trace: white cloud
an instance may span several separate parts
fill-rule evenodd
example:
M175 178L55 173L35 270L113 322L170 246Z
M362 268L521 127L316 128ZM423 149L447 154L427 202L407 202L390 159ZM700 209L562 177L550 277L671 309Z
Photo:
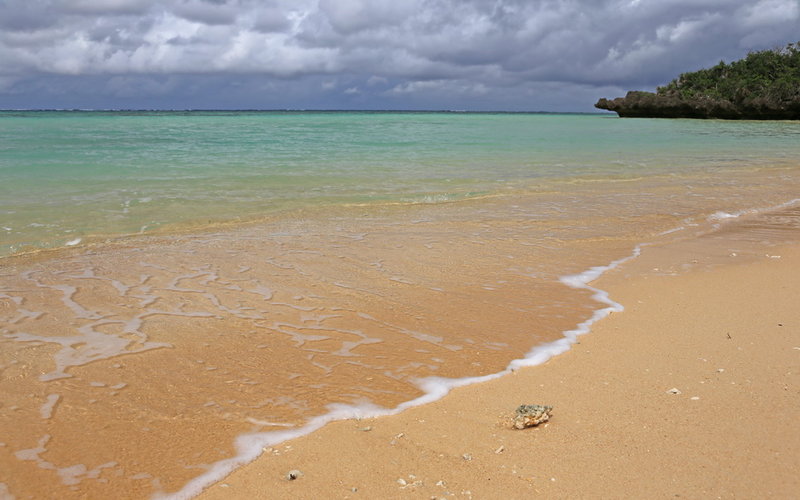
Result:
M451 94L469 99L478 95L504 103L507 96L527 93L533 82L561 82L562 86L575 85L656 86L681 72L743 56L748 51L797 41L800 3L795 0L407 0L32 0L24 2L0 2L0 77L14 78L0 90L0 98L19 91L20 78L30 84L48 75L104 78L118 95L121 82L160 94L180 91L196 75L220 76L253 75L263 87L269 81L307 79L307 85L295 85L296 92L305 91L309 100L330 82L341 82L341 89L357 89L364 102L369 98ZM156 76L183 75L165 88L163 79L146 80Z
M753 4L748 4L739 9L739 14L743 26L751 28L765 27L793 20L797 21L800 16L800 3L796 0L760 0Z
M406 94L425 93L431 92L436 94L447 93L457 93L463 95L483 95L489 92L485 84L452 80L431 80L429 81L415 81L407 82L398 85L389 90L388 93L398 95Z
M699 18L680 20L677 24L660 26L656 31L657 38L662 41L672 44L684 43L699 37L702 33L702 31L716 20L716 16L710 14L706 14Z
M337 33L348 34L364 30L371 30L378 29L387 25L398 25L403 23L416 9L418 2L414 0L319 0L319 14L324 16Z

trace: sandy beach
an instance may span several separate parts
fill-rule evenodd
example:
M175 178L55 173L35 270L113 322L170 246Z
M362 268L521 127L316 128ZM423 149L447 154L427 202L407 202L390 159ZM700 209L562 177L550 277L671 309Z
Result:
M489 382L456 389L439 401L389 417L335 422L314 433L267 449L260 458L204 491L201 499L278 498L663 498L795 498L800 488L800 398L800 246L768 247L749 255L724 254L711 242L675 244L665 248L645 248L641 257L593 282L626 308L599 322L570 351L547 362ZM520 431L508 428L503 422L520 403L553 405L553 418L546 424ZM303 472L296 480L285 479L292 469Z
M202 494L227 498L463 497L526 498L540 492L562 497L787 496L795 490L797 390L792 384L800 346L794 314L800 234L800 162L796 123L618 120L601 115L474 113L24 112L3 123L13 132L12 197L2 199L0 271L0 498L193 498ZM554 406L550 423L518 432L503 424L522 403ZM296 480L285 480L290 470L303 471ZM114 137L131 139L122 151Z

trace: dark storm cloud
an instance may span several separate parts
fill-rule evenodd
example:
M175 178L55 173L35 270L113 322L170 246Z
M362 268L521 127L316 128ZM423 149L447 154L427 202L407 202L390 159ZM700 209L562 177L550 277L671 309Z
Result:
M376 107L436 107L549 109L574 97L582 110L602 92L620 92L628 88L652 88L685 71L741 57L749 51L781 45L800 39L800 0L461 0L0 0L0 106L53 106L66 98L89 104L124 99L139 103L192 100L188 104L267 106ZM94 96L92 103L80 96ZM224 93L236 92L236 99Z
M215 2L207 0L185 0L174 3L172 13L187 20L209 25L231 25L235 23L237 15L237 6L223 1Z

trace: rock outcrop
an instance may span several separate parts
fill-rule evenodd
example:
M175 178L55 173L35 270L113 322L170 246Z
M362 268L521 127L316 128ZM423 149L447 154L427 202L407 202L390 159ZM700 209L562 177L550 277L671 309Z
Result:
M631 91L626 96L610 100L602 98L595 104L596 108L617 112L620 117L679 118L700 118L770 120L800 120L800 100L789 102L775 102L765 98L754 98L738 104L727 100L704 97L689 99L671 95L661 95L649 92Z

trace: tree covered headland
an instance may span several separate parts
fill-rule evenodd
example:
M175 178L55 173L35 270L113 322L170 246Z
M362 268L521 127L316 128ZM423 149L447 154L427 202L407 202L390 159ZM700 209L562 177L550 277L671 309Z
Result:
M800 41L779 49L751 52L745 58L728 64L722 62L711 68L683 74L665 86L658 87L656 93L634 91L614 100L601 99L594 106L616 112L623 117L665 117L747 119L800 119Z

